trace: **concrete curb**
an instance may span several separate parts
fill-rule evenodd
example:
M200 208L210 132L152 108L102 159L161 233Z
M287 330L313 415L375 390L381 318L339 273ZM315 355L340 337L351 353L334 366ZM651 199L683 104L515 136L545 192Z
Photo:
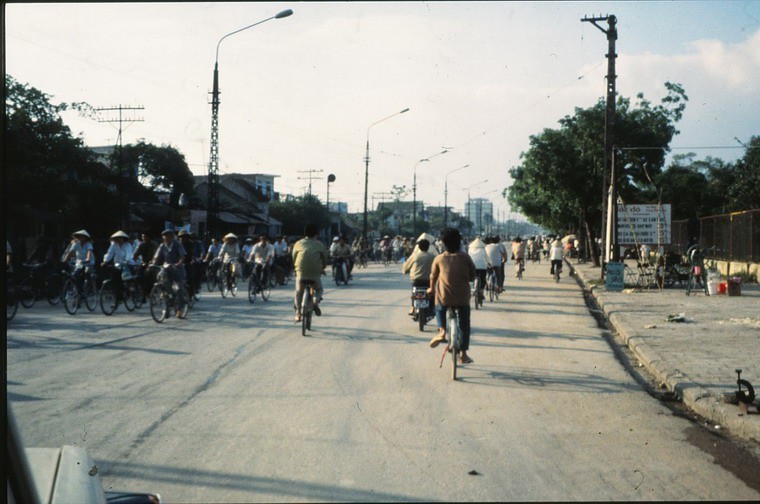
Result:
M573 274L595 299L599 307L629 348L657 381L679 397L688 408L711 422L714 429L727 429L733 434L743 439L760 443L760 422L747 422L737 412L737 407L723 402L722 397L716 397L708 391L697 385L684 373L678 369L669 369L661 356L646 342L646 338L640 335L624 321L614 302L606 299L605 290L597 285L592 285L584 272L574 268L570 262L566 261Z

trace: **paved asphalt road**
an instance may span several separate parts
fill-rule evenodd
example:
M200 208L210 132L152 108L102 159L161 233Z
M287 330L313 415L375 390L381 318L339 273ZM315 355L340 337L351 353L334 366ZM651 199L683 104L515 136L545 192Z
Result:
M427 347L433 328L420 333L407 315L408 281L397 266L374 265L358 273L349 287L327 287L322 318L315 318L313 335L303 338L293 319L291 288L274 290L270 302L250 305L242 293L230 300L207 292L186 320L152 321L146 308L131 314L120 308L112 317L86 312L69 317L62 308L40 304L20 312L8 327L8 390L26 446L83 445L98 464L106 488L160 492L166 502L487 500L585 500L760 499L760 493L719 465L704 447L706 433L649 396L625 371L586 308L580 290L571 278L555 285L546 266L529 265L523 282L509 277L507 295L474 314L471 355L476 362L461 369L459 382L450 381L448 363L438 367L441 350Z

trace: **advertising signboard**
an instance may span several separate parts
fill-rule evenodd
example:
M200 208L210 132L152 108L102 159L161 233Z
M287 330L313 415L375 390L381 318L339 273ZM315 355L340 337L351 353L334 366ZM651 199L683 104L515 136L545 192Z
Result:
M605 289L608 291L622 291L624 288L624 281L625 265L622 263L611 262L606 264L605 275Z
M658 205L654 204L631 204L625 205L619 204L617 213L618 241L620 245L646 244L655 245L659 243L664 245L671 243L671 204Z

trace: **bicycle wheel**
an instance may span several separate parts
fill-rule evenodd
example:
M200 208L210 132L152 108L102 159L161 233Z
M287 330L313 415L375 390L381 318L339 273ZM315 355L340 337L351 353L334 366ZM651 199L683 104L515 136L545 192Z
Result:
M449 346L452 362L452 369L451 373L452 380L457 380L457 368L460 349L460 339L459 328L457 318L453 313L453 309L448 313L447 322L449 335Z
M347 264L343 261L340 268L341 270L342 275L342 280L344 285L348 285L348 271Z
M185 306L187 308L193 308L196 300L194 292L191 292L191 288L188 283L186 286L185 297L186 301Z
M423 332L427 321L427 308L420 308L418 312L418 321L419 331Z
M60 303L62 299L63 289L63 280L60 274L54 274L45 282L45 292L46 298L49 304L54 306Z
M10 287L7 289L6 300L6 307L7 311L6 316L6 320L8 321L12 320L17 312L18 308L18 298L15 293L15 288Z
M233 276L230 281L229 290L228 292L234 297L236 296L237 292L237 280L235 276Z
M135 310L136 306L135 295L136 297L136 287L133 281L129 281L123 285L124 294L124 305L127 311L131 312Z
M31 277L27 277L22 280L19 286L17 292L18 297L21 304L24 308L31 308L34 304L36 300L35 290L33 286Z
M95 276L87 275L84 280L83 288L84 290L84 296L85 304L88 310L92 312L96 309L97 305L98 298L98 294Z
M250 303L253 304L255 301L257 288L255 275L252 275L248 283L248 298Z
M261 296L264 301L268 301L270 297L271 291L271 286L269 281L265 277L264 284L260 290Z
M217 276L216 271L212 273L211 268L208 267L206 277L206 286L208 292L213 292L217 285Z
M135 308L140 309L145 302L145 295L142 288L141 282L135 280L134 284L133 301L134 299Z
M151 316L157 323L161 323L165 319L168 312L168 308L165 295L161 286L157 285L152 288L149 297L149 301Z
M75 281L68 278L64 285L62 293L64 307L69 314L74 315L78 310L80 299L79 293Z
M311 309L311 299L308 286L306 287L303 294L301 308L301 314L302 336L306 336L306 332L310 325L308 319L310 315Z
M113 314L117 308L116 293L112 285L112 280L105 280L101 288L99 298L101 310L105 315L109 316Z
M479 309L480 301L479 299L480 295L479 287L480 287L478 278L476 278L474 282L473 291L472 297L473 296L474 307L477 311Z
M489 277L489 281L486 288L488 290L489 294L489 302L493 302L494 301L495 291L495 283L492 278Z
M219 287L221 294L222 298L226 298L229 291L228 279L227 278L223 278L219 283Z

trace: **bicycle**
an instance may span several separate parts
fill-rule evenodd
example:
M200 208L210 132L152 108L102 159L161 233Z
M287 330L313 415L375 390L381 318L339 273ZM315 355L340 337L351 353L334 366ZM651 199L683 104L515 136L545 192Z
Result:
M270 297L271 291L270 276L268 268L263 268L261 273L262 279L259 278L259 276L255 270L253 272L250 276L248 286L248 299L251 304L255 303L256 294L260 293L263 300L268 301Z
M307 331L311 331L311 325L314 308L314 290L315 282L312 280L300 280L301 284L304 288L302 299L300 312L302 336L307 336Z
M219 283L219 259L213 259L207 264L206 273L206 286L208 292L213 292L217 287Z
M473 306L477 311L483 304L484 297L481 293L480 284L480 279L478 275L473 282L473 287L471 292L471 296L473 301Z
M516 275L519 280L522 280L524 269L525 271L524 262L524 258L517 258L519 259L515 259L515 263Z
M495 268L489 267L488 269L486 285L486 289L489 293L489 302L493 302L494 300L498 300L499 296L499 288L498 281Z
M223 268L219 268L220 273L219 286L222 298L226 298L228 293L235 297L237 292L237 287L236 274L233 274L232 265L232 261L224 262Z
M57 305L61 300L61 295L63 284L62 277L60 272L53 271L43 277L43 270L45 265L39 264L30 264L24 263L23 266L29 270L29 274L22 280L18 287L17 294L21 305L25 308L31 308L37 300L45 297L50 305Z
M155 284L151 290L149 299L151 316L158 323L163 322L166 318L170 316L171 310L178 308L179 286L177 282L171 280L169 273L169 269L176 267L169 264L161 266L151 265L150 268L159 268L159 270ZM191 303L190 298L186 296L187 300L179 314L179 318L185 318Z
M87 267L80 268L65 272L66 279L62 291L62 298L66 311L71 315L75 314L80 306L83 300L87 309L90 313L95 310L98 304L98 292L95 273L91 268ZM83 277L79 279L80 274Z
M12 273L9 271L7 271L6 278L6 307L7 311L6 316L6 321L12 320L16 314L18 310L18 297L16 293L16 288L12 280Z
M106 279L103 283L100 290L99 299L102 312L108 316L112 315L118 307L119 303L123 303L129 313L139 308L143 305L144 301L142 289L137 277L131 273L128 265L116 264L112 267L116 269L121 277L120 286L111 278Z
M347 260L340 258L335 258L336 263L333 268L333 276L336 286L348 284L348 269Z
M555 265L553 275L556 283L559 283L560 279L560 276L562 268L562 264L560 263Z
M459 312L457 308L452 307L448 307L446 311L446 336L448 343L442 354L439 366L441 368L447 352L451 354L452 367L451 370L451 376L452 380L457 380L457 373L458 359L461 351L462 343L462 338L461 329L459 323Z

